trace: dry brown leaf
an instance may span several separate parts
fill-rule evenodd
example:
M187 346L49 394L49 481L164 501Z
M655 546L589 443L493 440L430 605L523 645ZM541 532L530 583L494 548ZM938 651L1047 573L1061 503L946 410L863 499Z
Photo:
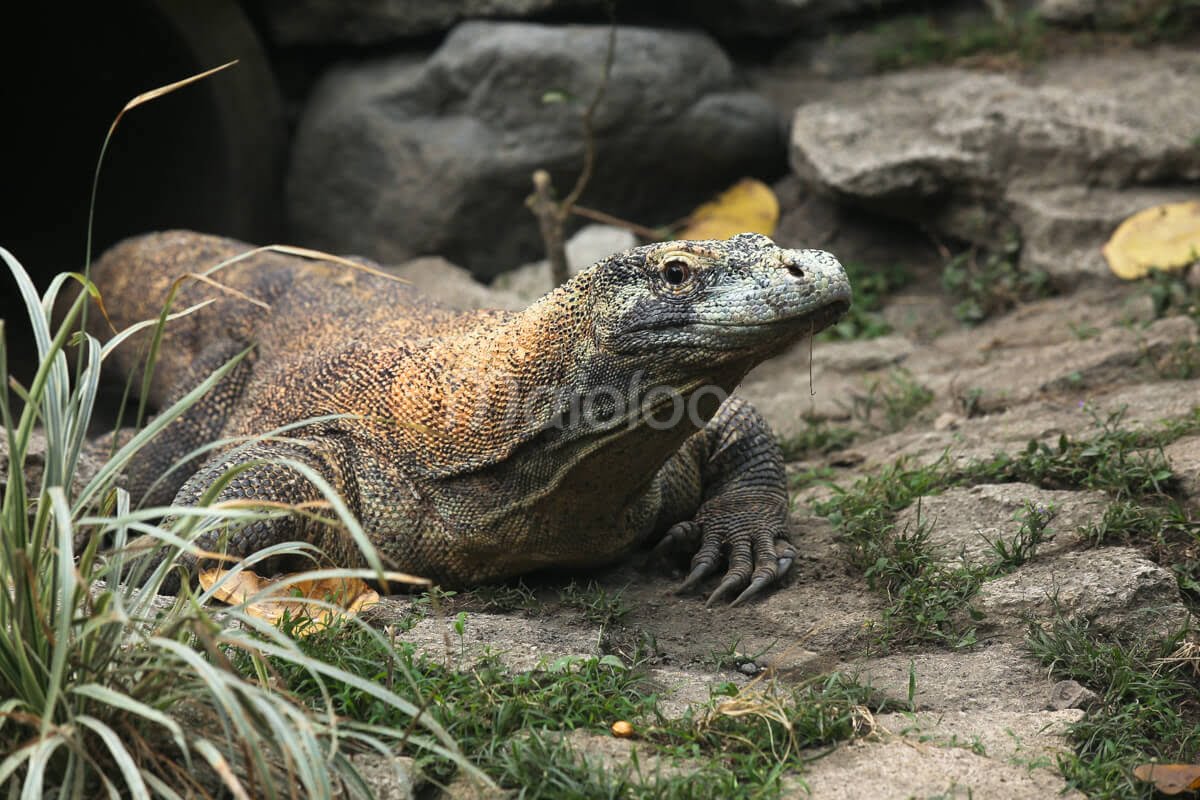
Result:
M1133 771L1134 776L1140 780L1153 782L1157 790L1165 794L1174 795L1190 790L1200 790L1200 764L1143 764L1136 767Z
M779 217L779 203L771 188L756 179L744 178L711 201L700 206L691 214L683 228L675 233L677 239L726 239L739 233L750 232L773 236Z
M1103 253L1111 269L1118 277L1128 280L1144 277L1153 268L1168 270L1183 267L1200 258L1200 200L1154 206L1134 214L1121 223L1103 248Z
M287 614L291 619L308 618L310 623L296 628L297 635L307 635L328 626L338 617L349 617L380 601L379 595L359 578L328 578L301 581L280 585L284 576L274 579L265 579L250 570L244 570L224 582L214 593L215 598L232 605L243 604L250 598L263 593L257 600L244 606L248 614L275 624ZM199 583L207 591L230 571L215 568L200 571ZM326 601L340 607L340 611L315 605L310 600Z

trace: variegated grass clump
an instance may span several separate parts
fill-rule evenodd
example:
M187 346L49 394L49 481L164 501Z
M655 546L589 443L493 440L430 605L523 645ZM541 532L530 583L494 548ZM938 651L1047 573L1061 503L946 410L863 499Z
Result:
M79 474L105 358L137 331L153 326L156 345L170 311L118 333L104 345L83 331L86 302L99 294L84 272L58 274L41 297L19 261L1 247L0 254L24 301L39 357L33 382L23 387L8 375L4 322L0 320L0 416L8 457L0 505L0 791L10 798L177 798L226 794L239 798L371 796L351 757L358 750L388 754L400 742L447 757L474 773L445 731L412 703L377 684L304 654L285 633L245 612L246 604L216 609L211 590L195 595L186 585L174 599L155 596L181 552L196 550L191 543L201 533L287 510L213 505L135 509L117 477L137 451L192 405L237 363L235 358L154 419L87 476ZM348 684L390 706L411 722L405 731L340 720L333 712L325 681ZM305 670L322 689L302 703L273 687L268 658ZM341 525L362 544L367 538L335 491L314 474L332 513L329 523ZM45 437L44 466L37 486L27 481L31 438L39 427ZM56 326L52 314L64 286L74 280L84 287ZM322 570L324 577L384 576L375 552L364 553L373 570ZM312 547L297 543L273 548L227 573L231 576L258 559L289 553L314 556ZM202 75L136 97L121 112L199 79ZM363 622L351 621L386 648L391 645ZM250 679L230 661L253 664ZM163 558L133 559L161 547ZM67 359L67 345L78 347L77 358ZM151 348L147 370L152 371L156 348Z
M303 655L288 636L237 606L213 611L210 592L195 595L183 590L168 606L154 594L178 556L202 531L280 511L218 507L134 509L115 479L136 451L185 410L227 370L219 370L124 445L83 485L76 479L104 358L133 331L124 331L104 347L87 334L78 334L81 357L74 382L65 351L91 287L81 294L57 329L51 329L51 309L68 276L60 275L41 298L20 263L0 248L28 309L39 354L39 369L27 389L9 381L4 341L0 336L0 380L24 402L18 418L8 390L0 398L9 463L0 515L0 754L0 786L21 797L178 797L208 793L222 784L236 797L325 796L345 788L352 796L368 794L346 753L364 748L386 753L402 732L340 721L321 706L307 707L270 688L265 656L284 658L309 671L314 679L343 681L417 719L423 734L408 741L455 758L451 739L409 702L380 686ZM130 566L131 541L144 536L171 554L151 569ZM46 441L40 485L26 487L25 470L32 433L40 424ZM258 665L258 680L246 680L231 667L229 657L238 650ZM331 507L340 517L346 509L326 485ZM262 556L305 550L298 544ZM321 574L354 575L362 571L325 571Z

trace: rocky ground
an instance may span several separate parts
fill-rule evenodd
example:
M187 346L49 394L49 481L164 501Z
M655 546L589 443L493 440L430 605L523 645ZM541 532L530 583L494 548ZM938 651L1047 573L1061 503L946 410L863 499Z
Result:
M447 650L450 621L427 617L409 635L458 664L491 650L517 669L531 669L559 656L649 650L652 678L676 713L709 701L709 690L724 681L793 684L832 670L850 672L911 710L877 716L872 734L820 756L788 782L788 797L1024 797L1073 796L1057 760L1079 745L1068 729L1095 710L1095 694L1035 658L1029 636L1062 620L1087 620L1096 635L1130 638L1168 635L1189 623L1195 604L1196 539L1104 533L1123 508L1174 500L1190 520L1200 499L1200 438L1196 423L1200 367L1194 297L1186 277L1123 284L1109 274L1099 247L1123 217L1151 204L1196 197L1200 175L1200 117L1179 100L1200 77L1200 59L1183 48L1072 53L1013 69L934 67L885 76L821 75L812 49L754 75L755 87L780 107L793 108L790 131L792 175L775 185L784 212L776 238L789 245L827 247L872 280L901 264L908 274L877 297L866 281L858 301L878 305L876 337L804 345L758 369L742 386L787 445L795 490L791 525L803 555L778 591L746 608L704 608L700 597L673 594L678 575L638 561L574 579L601 599L618 593L627 614L591 624L576 603L562 601L563 579L531 581L533 604L499 611L471 593L452 600L450 611L467 610L466 633ZM1123 467L1169 470L1173 478L1135 497L1111 481L979 470L967 479L910 492L867 542L824 503L857 483L924 469L940 475L1005 454L1056 453L1062 442L1112 442L1128 431L1161 431L1173 419L1176 433L1119 456ZM920 530L933 571L980 570L966 597L945 604L943 623L916 622L898 603L906 588L870 575L871 559L896 554L876 545ZM487 290L445 263L425 260L402 268L406 277L454 302L517 307L549 286L543 264L504 274ZM573 241L572 262L579 265L634 242L627 232L590 228ZM1028 555L995 569L997 543L1021 541L1032 510L1041 515L1044 536ZM575 747L627 763L630 745L614 748L604 731L573 738Z
M988 475L915 495L895 516L895 532L928 527L928 549L944 565L985 564L996 557L991 543L1015 538L1028 504L1049 517L1045 540L1025 562L985 579L967 603L976 619L946 628L951 638L915 637L888 627L893 598L872 584L855 558L855 542L820 512L820 501L900 462L908 468L984 461L999 452L1020 455L1032 440L1058 449L1060 438L1091 440L1105 430L1159 430L1163 420L1185 420L1195 429L1198 377L1197 323L1186 314L1156 316L1147 285L1112 281L1024 304L974 327L964 327L948 312L956 300L937 287L915 285L888 298L884 310L894 332L874 339L803 345L752 373L741 391L758 404L789 449L795 492L791 526L802 555L784 584L764 600L739 608L704 608L701 596L673 594L679 575L637 560L575 579L578 588L594 580L589 592L618 596L628 610L616 623L590 624L577 605L561 601L562 577L530 580L532 599L523 609L488 610L487 594L468 593L450 601L449 612L468 611L461 642L448 619L425 618L409 635L455 663L466 663L486 651L498 652L516 670L530 669L561 656L629 652L636 643L650 642L651 675L677 714L689 703L707 703L709 688L726 681L776 680L786 684L834 670L852 673L913 710L879 716L874 734L817 759L786 795L824 797L861 797L863 785L876 797L1049 797L1065 788L1055 756L1072 746L1063 731L1086 713L1089 694L1054 677L1026 646L1030 625L1047 626L1062 618L1088 619L1096 630L1117 636L1167 634L1188 623L1195 598L1182 595L1176 572L1194 577L1194 552L1164 551L1161 541L1098 539L1094 532L1121 493L1064 481L1025 482ZM1200 435L1190 432L1163 446L1162 454L1177 480L1162 486L1191 512L1200 497ZM812 433L852 430L853 441L832 446ZM511 289L492 290L497 303L515 303ZM1146 450L1128 456L1133 464L1157 454ZM910 405L888 419L889 403Z

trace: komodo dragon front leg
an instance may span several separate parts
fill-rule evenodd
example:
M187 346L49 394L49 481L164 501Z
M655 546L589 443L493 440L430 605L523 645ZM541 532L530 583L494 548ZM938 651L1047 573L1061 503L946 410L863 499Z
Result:
M655 552L693 553L690 572L679 591L691 589L727 563L725 577L707 599L707 606L736 589L742 590L731 605L737 605L783 577L797 556L787 529L789 506L783 455L766 422L752 405L737 397L729 397L703 429L691 437L663 467L658 476L662 500L656 529L665 532Z

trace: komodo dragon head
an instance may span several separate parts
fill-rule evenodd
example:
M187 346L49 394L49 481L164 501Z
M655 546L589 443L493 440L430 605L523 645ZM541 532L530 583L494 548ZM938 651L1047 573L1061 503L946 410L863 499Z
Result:
M747 233L722 241L677 241L637 248L604 261L595 267L590 294L598 348L613 353L649 356L656 361L685 366L691 371L699 364L755 363L786 348L801 337L821 330L840 319L849 307L852 292L841 264L831 254L816 250L794 250L777 247L767 236Z

